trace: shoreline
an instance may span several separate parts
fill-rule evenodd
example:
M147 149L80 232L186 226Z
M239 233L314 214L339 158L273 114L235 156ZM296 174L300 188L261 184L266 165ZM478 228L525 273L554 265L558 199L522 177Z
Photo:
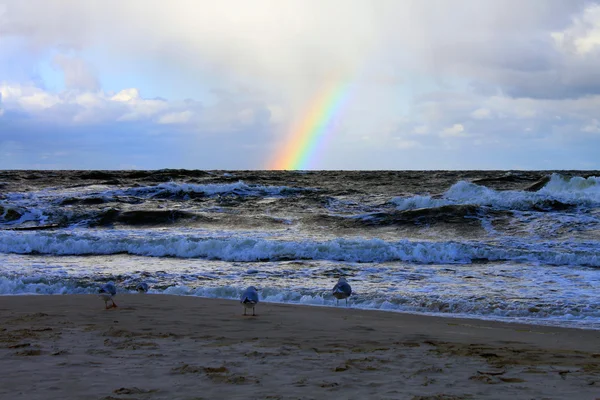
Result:
M350 306L348 309L367 312L376 312L402 314L453 320L471 320L477 322L494 322L506 324L513 324L537 327L545 327L563 329L570 329L600 332L600 327L591 327L571 325L571 326L541 322L521 321L513 318L528 318L528 317L489 317L484 315L478 316L472 316L464 314L452 313L433 313L414 311L400 310L388 309L390 310L381 309L354 307ZM261 299L261 304L286 305L297 307L311 307L335 309L346 308L345 305L313 304L290 303L273 301L266 301ZM237 302L237 299L218 297L208 297L185 294L157 293L148 293L145 295L162 296L187 297L210 300L217 300ZM15 294L0 294L0 298L4 297L19 296L96 296L95 293L76 294L66 293L43 294L37 293L17 293ZM133 290L125 293L119 293L118 296L137 295ZM529 317L532 321L536 319L532 317Z
M600 381L600 331L473 319L440 317L388 311L259 302L256 317L242 316L243 308L238 301L187 296L155 294L120 294L115 297L118 308L105 310L103 301L96 295L25 295L0 297L0 372L7 383L0 386L0 397L36 399L96 398L101 399L295 398L309 399L335 396L343 398L422 399L446 398L459 399L492 398L570 398L595 399Z

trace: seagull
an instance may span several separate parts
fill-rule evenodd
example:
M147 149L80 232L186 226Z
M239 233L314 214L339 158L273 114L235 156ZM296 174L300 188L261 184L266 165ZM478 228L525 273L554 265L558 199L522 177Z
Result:
M107 283L102 286L99 290L99 297L100 297L105 301L105 305L106 309L112 308L116 308L117 306L113 298L117 294L117 290L114 284L112 283ZM109 308L108 303L109 299L112 303L112 304Z
M149 289L149 287L147 283L145 282L140 282L136 287L137 292L140 293L147 293Z
M336 305L339 305L339 299L346 299L346 305L348 305L348 298L352 294L352 290L350 285L349 285L344 277L340 277L337 283L333 289L333 295L336 299Z
M257 288L252 285L245 290L241 296L240 301L244 307L244 315L246 315L246 310L252 308L253 312L252 316L255 316L255 307L259 300Z

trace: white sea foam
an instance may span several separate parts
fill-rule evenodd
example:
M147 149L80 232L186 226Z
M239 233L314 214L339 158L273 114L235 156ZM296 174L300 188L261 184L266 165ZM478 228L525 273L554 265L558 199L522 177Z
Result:
M518 191L514 190L498 191L466 181L460 181L453 185L439 198L426 195L419 195L408 197L396 197L392 199L398 210L408 210L422 208L431 208L449 205L478 205L504 209L519 210L527 210L537 207L545 207L545 203L554 201L575 206L600 206L600 178L594 177L585 178L579 177L566 178L556 173L551 176L548 183L537 192Z
M453 202L447 199L433 198L428 195L415 195L415 196L403 198L399 197L392 198L392 202L397 205L397 209L402 211L407 210L417 209L424 208L431 208L454 204Z
M51 294L86 294L97 293L97 286L78 286L64 281L56 280L54 282L50 282L29 277L12 278L2 277L0 275L0 295L11 295L34 294L46 295Z
M593 176L585 178L577 176L569 178L566 178L559 174L553 173L550 180L542 189L539 190L540 193L568 193L577 196L583 195L595 198L600 198L600 177Z
M379 239L356 238L352 239L338 238L326 241L304 240L275 240L264 236L256 237L250 235L196 236L193 230L183 233L165 230L147 231L125 230L96 230L75 229L68 231L15 232L11 231L0 231L0 252L22 254L91 255L124 253L141 256L196 258L231 261L328 260L354 262L376 262L399 261L422 263L453 264L469 263L479 259L495 261L534 262L555 265L582 265L600 267L600 251L596 242L562 241L531 242L515 239L507 239L500 243L473 241L426 241L404 240L390 242Z

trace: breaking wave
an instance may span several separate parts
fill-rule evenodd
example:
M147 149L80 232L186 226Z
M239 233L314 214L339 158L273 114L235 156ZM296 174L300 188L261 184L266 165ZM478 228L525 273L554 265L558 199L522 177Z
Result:
M600 266L600 250L595 242L558 242L552 241L531 243L514 239L500 244L475 241L425 241L403 240L392 242L379 239L352 239L338 238L327 241L304 240L300 241L276 240L249 236L211 237L198 237L191 233L186 234L161 231L152 232L121 230L112 230L89 232L74 230L67 232L20 232L6 231L0 232L0 252L23 254L84 255L126 254L159 257L197 258L230 261L330 260L363 263L397 261L420 263L455 264L465 264L480 261L536 262L553 265L567 265Z
M396 197L392 199L398 210L409 210L421 208L434 208L452 205L475 205L491 207L499 209L549 211L578 207L594 207L600 205L600 178L594 177L577 177L567 178L555 173L550 178L546 185L535 192L513 190L499 191L467 181L460 181L454 184L442 196L420 195L408 197Z

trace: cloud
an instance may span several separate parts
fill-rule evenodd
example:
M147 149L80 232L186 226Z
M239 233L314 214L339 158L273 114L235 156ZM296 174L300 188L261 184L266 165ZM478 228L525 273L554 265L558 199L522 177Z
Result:
M84 60L74 57L61 54L57 54L54 58L54 63L60 67L64 75L64 84L67 89L77 89L90 91L94 91L100 89L100 85L96 76L92 73L91 68Z
M417 141L413 140L403 140L399 139L396 143L397 148L402 149L409 149L414 148L421 147L421 143Z
M33 118L44 120L52 120L61 124L111 122L120 120L124 121L150 117L169 107L165 102L140 98L136 89L128 89L111 96L103 92L79 92L65 91L58 93L51 93L33 85L28 85L0 83L0 92L6 110L24 113ZM126 95L134 93L137 97L124 99Z
M420 125L422 126L417 126L413 129L413 133L417 135L425 135L429 133L429 130L427 126L425 125Z
M88 125L136 122L157 124L186 125L185 129L206 132L229 132L243 126L267 125L271 124L271 109L263 103L254 101L243 101L230 98L208 106L196 101L170 101L163 99L144 98L136 88L124 89L116 93L108 93L101 91L71 91L67 90L57 93L52 93L36 86L4 83L0 83L0 105L12 113L18 113L39 121L50 121L62 125Z
M385 0L375 3L364 0L353 1L351 5L342 0L318 2L259 0L252 2L229 0L219 2L180 0L168 5L161 1L131 0L127 2L59 0L51 4L42 0L25 3L9 0L4 34L25 37L33 48L54 47L83 49L93 44L105 49L116 61L141 56L153 63L167 62L180 67L230 79L280 84L298 97L306 90L313 90L333 75L352 79L358 76L369 82L389 82L388 75L398 67L423 70L443 76L456 74L474 76L510 87L511 83L523 83L522 76L537 72L548 72L562 61L553 47L551 33L569 29L574 23L571 16L582 11L587 3L583 1L531 0L524 2L513 0L490 1L462 0L460 6L443 0L401 2ZM391 65L382 73L380 66ZM404 80L395 76L393 82ZM136 21L134 30L131 21Z
M410 1L325 0L320 2L261 0L224 0L217 3L206 0L145 1L5 0L6 12L0 22L0 74L5 80L0 86L3 129L18 126L41 135L38 125L51 124L58 139L95 134L111 136L122 135L144 141L152 134L155 152L177 146L158 145L158 137L179 141L179 149L190 148L189 140L219 149L204 158L251 168L265 167L264 160L285 141L295 123L304 121L319 99L338 94L343 103L331 127L328 157L315 167L345 168L377 167L396 168L439 162L435 167L466 165L477 144L482 165L541 165L546 155L572 145L564 153L581 151L584 140L594 140L600 92L600 5L586 0L462 0L457 3L444 0ZM146 165L144 160L119 159L117 165ZM529 158L522 149L532 145L540 151ZM225 149L233 145L240 157L232 158ZM364 148L379 156L366 159ZM135 144L134 140L123 144L123 150ZM474 140L450 140L468 136ZM443 146L452 141L453 150ZM25 143L15 136L13 143Z
M491 118L491 112L489 109L483 108L478 108L471 113L471 117L475 119L487 119Z
M582 127L581 131L583 132L592 133L600 133L600 122L596 119L592 119L589 123Z
M441 131L440 136L441 137L466 137L467 135L464 131L466 130L462 124L455 124L450 127L445 128Z
M279 118L277 107L233 91L220 95L217 101L203 102L192 100L175 101L159 98L148 98L136 87L113 92L73 89L53 92L32 84L0 82L1 106L7 111L0 119L0 149L8 149L2 163L5 168L114 168L119 165L133 165L144 168L182 167L193 168L234 168L245 169L264 164L264 154L269 151L272 125L279 123L270 117Z
M68 168L114 168L125 165L134 165L140 168L164 168L168 167L222 169L233 168L246 169L253 165L260 165L262 151L249 153L249 149L256 146L256 142L266 143L270 135L270 112L264 103L224 99L219 103L206 106L197 101L172 101L146 98L134 87L114 93L73 90L51 93L33 85L0 83L0 99L3 113L0 117L0 152L2 168ZM227 157L214 149L227 149Z
M140 99L140 97L138 89L134 88L128 88L130 89L126 89L122 90L116 94L111 97L110 100L123 103L135 102L136 100Z
M45 110L61 102L60 101L59 97L34 86L10 85L4 83L0 85L0 95L6 107L15 106L27 112L37 112Z
M591 5L584 10L582 14L572 18L572 24L567 28L562 31L554 32L551 35L559 48L566 52L573 52L579 55L584 56L596 51L600 48L600 5Z
M153 117L165 111L169 108L169 104L166 101L158 99L144 99L140 97L138 89L133 88L120 91L120 92L110 98L110 102L121 103L128 111L117 119L119 121L133 121Z
M192 111L184 111L182 112L178 112L170 113L163 115L158 119L158 123L163 124L181 124L189 122L193 115Z
M600 96L587 96L577 99L522 99L503 95L485 96L477 93L459 94L440 92L419 99L408 117L399 123L390 135L391 140L417 140L421 149L429 154L429 162L433 163L432 155L444 165L449 165L451 159L464 168L469 165L473 168L506 168L507 163L519 168L545 169L562 168L596 168L600 165L593 160L592 149L600 146L600 127L596 113L600 106ZM425 125L430 132L439 132L439 135L415 135L413 131L421 129ZM479 118L473 110L488 109L490 118ZM449 140L463 136L472 140ZM418 155L417 149L413 149L412 157ZM395 146L395 142L391 141L386 146Z

